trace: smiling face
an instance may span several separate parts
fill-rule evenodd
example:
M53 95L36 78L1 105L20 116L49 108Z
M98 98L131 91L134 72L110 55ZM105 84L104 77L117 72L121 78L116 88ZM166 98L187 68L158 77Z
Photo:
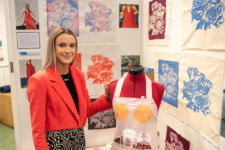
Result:
M57 37L55 41L55 45L56 61L56 65L58 69L63 69L64 67L68 67L73 60L75 56L76 52L76 42L77 42L74 36L69 34L63 33Z

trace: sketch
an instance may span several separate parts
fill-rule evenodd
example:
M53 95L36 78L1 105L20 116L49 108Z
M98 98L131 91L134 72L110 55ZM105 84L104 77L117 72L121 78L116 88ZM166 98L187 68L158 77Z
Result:
M25 0L23 1L19 0L15 0L15 7L16 25L16 29L19 30L38 30L39 28L38 4L38 0Z
M77 53L75 61L72 65L73 66L80 69L81 71L82 69L81 65L82 67L81 60L81 53Z
M116 122L114 113L113 109L111 109L97 113L94 115L88 118L88 128L89 130L96 129L112 128L116 127ZM97 99L91 99L91 102L95 101Z
M133 65L140 65L140 55L124 55L126 56L121 56L121 76L125 75L123 74L127 72L128 72L129 67Z
M114 72L113 74L112 67L113 67L115 63L107 58L101 55L93 55L91 58L91 59L94 64L95 65L90 66L89 64L87 74L87 79L88 79L92 78L93 80L92 84L102 84L113 79Z
M187 103L186 107L191 109L195 112L203 111L202 112L206 117L209 113L210 115L210 110L211 102L210 98L208 95L213 86L212 82L207 79L203 73L199 72L197 68L189 67L187 70L188 76L190 80L189 82L184 81L183 84L184 82L183 90L182 88L183 95L182 99L186 98L189 102Z
M59 26L60 26L71 29L76 35L77 36L79 36L79 13L78 4L78 0L53 0L55 1L50 0L46 0L47 4L47 18L48 36L52 31L53 29Z
M225 137L225 89L223 89L223 103L222 108L223 106L222 111L222 115L221 122L221 126L220 135L223 137Z
M155 69L151 68L144 67L144 71L147 76L152 80L154 81L154 70Z
M165 37L166 19L166 1L164 0L154 0L150 2L149 3L149 15L148 26L148 30L149 40L158 39L164 39Z
M112 28L112 19L111 21L110 16L112 13L112 9L108 8L107 7L106 5L99 3L101 2L93 1L92 1L88 3L88 4L91 10L90 12L85 12L85 27L87 26L91 26L90 32L101 32L105 31L109 32Z
M224 23L224 17L223 17L225 9L224 3L219 0L193 0L192 7L191 16L192 14L192 23L194 20L198 21L198 23L196 29L196 30L200 30L204 29L206 32L206 30L211 28L212 25L218 28Z
M163 84L165 87L165 89L163 97L163 101L164 101L173 106L178 108L178 90L179 72L179 62L168 61L164 60L158 60L158 79L159 83Z
M139 9L139 5L129 4L120 4L119 7L119 27L122 28L138 28L138 24L139 12L138 13Z
M183 137L174 130L168 126L167 127L166 139L165 144L165 150L189 150L190 148L190 141L189 141Z
M19 61L20 69L20 74L21 88L27 88L28 84L28 82L31 76L41 69L41 60L39 59L29 59L27 60L21 60Z

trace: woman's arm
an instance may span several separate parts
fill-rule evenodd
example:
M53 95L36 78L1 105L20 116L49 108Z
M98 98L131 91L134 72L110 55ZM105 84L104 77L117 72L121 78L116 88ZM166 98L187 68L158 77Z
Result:
M124 15L124 12L125 6L122 6L122 9L120 13L118 14L123 15Z
M46 138L45 130L46 116L46 112L47 90L40 79L35 76L31 76L31 77L29 80L29 82L27 90L28 99L30 103L30 115L31 119L32 133L35 150L49 150L48 143L47 145Z
M25 9L24 9L20 16L17 20L17 21L24 15L25 11Z
M138 11L136 7L134 6L132 6L133 10L134 10L133 14L136 15L138 14Z

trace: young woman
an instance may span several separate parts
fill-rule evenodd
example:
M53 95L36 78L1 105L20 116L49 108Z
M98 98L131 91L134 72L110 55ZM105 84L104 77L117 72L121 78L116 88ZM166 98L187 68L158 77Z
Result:
M122 6L122 12L121 10L120 15L123 15L122 28L137 28L137 24L134 16L138 14L138 11L136 7L131 5L132 4L128 4L124 6Z
M52 31L49 37L46 55L44 64L41 70L32 76L30 77L27 92L28 97L30 104L30 110L31 122L34 145L36 150L46 150L61 149L65 150L70 149L77 149L81 150L85 149L85 138L83 129L86 123L87 117L88 117L100 111L103 111L112 108L111 100L109 100L108 83L105 84L105 94L101 95L95 102L91 103L86 86L84 74L81 70L71 66L71 65L75 60L77 52L77 40L75 34L69 29L58 27Z
M34 14L30 9L30 5L28 3L27 5L26 3L25 8L20 16L17 20L19 20L25 13L24 20L26 25L26 29L29 30L33 30L31 29L36 30L37 30L37 27L31 15L31 14L36 18L37 18Z

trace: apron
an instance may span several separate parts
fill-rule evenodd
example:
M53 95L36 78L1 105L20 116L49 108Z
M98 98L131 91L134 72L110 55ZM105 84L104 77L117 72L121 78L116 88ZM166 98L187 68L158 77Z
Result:
M112 145L112 150L121 150L130 149L128 150L144 149L157 150L158 145L157 124L157 117L158 113L156 104L152 97L152 84L150 79L145 75L146 81L146 99L143 95L141 98L135 98L119 97L121 92L124 80L126 76L118 81L114 95L113 102L113 107L116 118L116 128L115 132L114 141Z

